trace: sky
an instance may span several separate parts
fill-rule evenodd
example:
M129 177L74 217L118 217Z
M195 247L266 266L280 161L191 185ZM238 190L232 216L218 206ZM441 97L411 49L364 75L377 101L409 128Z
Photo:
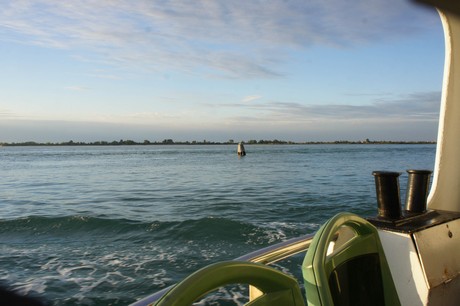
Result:
M402 0L196 0L109 0L53 1L32 0L0 1L0 142L42 142L135 140L215 141L276 139L289 141L382 140L405 141L436 141L444 61L444 40L441 22L437 12Z

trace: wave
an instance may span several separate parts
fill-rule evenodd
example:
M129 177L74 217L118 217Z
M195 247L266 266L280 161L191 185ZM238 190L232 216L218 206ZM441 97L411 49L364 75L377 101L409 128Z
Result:
M241 223L237 221L233 221L223 218L211 218L192 219L181 221L160 221L144 222L127 219L112 219L78 215L60 216L56 217L50 216L28 216L15 219L6 219L0 220L0 233L30 231L36 231L40 232L48 230L52 230L56 233L56 230L69 231L94 230L104 229L109 230L113 229L134 230L145 228L155 228L172 227L182 225L186 227L194 225L215 225L223 222L228 225Z
M275 222L265 222L256 224L222 217L208 217L195 219L168 221L158 221L144 222L126 219L109 219L94 217L73 215L57 217L43 216L31 216L8 220L0 220L0 239L6 243L26 243L35 244L52 243L71 244L85 243L96 240L103 244L111 244L115 243L129 247L143 246L147 243L166 246L177 244L187 244L192 245L197 249L206 249L219 248L226 249L230 246L236 246L230 254L241 255L260 247L275 243L297 236L313 232L320 225L311 223Z
M65 216L59 217L37 216L28 216L20 218L5 220L0 220L0 234L24 233L43 234L51 233L55 234L60 232L73 233L78 233L84 231L96 231L101 230L112 231L117 229L124 230L128 227L135 227L136 225L134 221L126 220L107 219L83 216Z
M143 222L126 219L109 219L76 215L55 217L47 216L31 216L9 220L0 220L0 239L4 245L0 252L0 281L7 281L11 288L25 294L36 294L59 305L89 304L97 300L102 304L129 304L139 297L139 293L131 295L126 292L142 292L146 294L166 287L178 281L190 273L212 262L236 258L268 244L284 239L295 224L275 222L260 224L255 224L224 218L205 218L184 220ZM113 292L107 297L104 292ZM119 293L113 293L115 287Z

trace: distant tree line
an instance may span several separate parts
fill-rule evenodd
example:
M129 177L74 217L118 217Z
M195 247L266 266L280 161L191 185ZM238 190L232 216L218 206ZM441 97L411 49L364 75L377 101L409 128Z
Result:
M1 146L103 146L110 145L108 146L131 145L211 145L234 144L236 143L233 139L223 142L217 142L204 140L200 141L192 140L194 141L175 141L172 139L165 139L161 141L153 141L145 140L141 142L137 142L132 140L124 140L122 139L118 141L106 141L84 142L80 142L71 140L64 142L53 143L49 142L43 143L31 141L24 142L0 143ZM435 144L435 141L373 141L368 139L361 141L351 141L347 140L331 141L312 141L298 142L278 140L277 139L271 140L256 140L252 139L247 141L242 142L246 144L256 145L284 144L282 145L297 144Z

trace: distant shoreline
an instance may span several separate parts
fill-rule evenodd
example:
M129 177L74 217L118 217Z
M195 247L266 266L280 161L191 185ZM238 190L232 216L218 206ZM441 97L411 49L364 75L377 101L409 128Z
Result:
M31 141L24 142L0 143L0 146L119 146L142 145L235 145L238 143L231 140L226 142L198 141L174 141L171 139L166 139L159 142L153 142L146 140L142 142L138 142L131 140L109 141L81 142L75 142L71 140L66 142L53 143L49 142L43 143ZM338 141L311 141L299 142L276 140L261 140L257 141L255 140L243 141L244 144L249 145L317 145L340 144L360 144L364 145L371 144L436 144L436 141L372 141L367 139L363 141L346 141L342 140Z

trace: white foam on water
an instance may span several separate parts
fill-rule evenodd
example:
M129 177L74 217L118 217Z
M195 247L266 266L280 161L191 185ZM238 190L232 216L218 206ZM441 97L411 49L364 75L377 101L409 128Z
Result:
M300 232L306 234L311 233L317 230L320 226L320 224L313 223L293 222L284 222L272 221L274 222L269 222L262 225L268 229L265 230L266 238L268 238L268 243L271 243L283 241L293 237L288 237L287 231Z
M23 282L16 282L14 285L15 289L19 294L24 295L28 295L33 292L39 294L44 293L47 288L46 281L45 279L35 278L36 279L31 278Z
M49 270L56 266L57 264L58 266L58 259L59 258L55 257L53 258L44 264L40 267L40 270Z
M76 272L81 272L81 270L88 270L88 272L85 272L83 273L92 275L91 274L96 271L96 268L94 266L90 265L81 265L83 266L69 267L64 267L60 266L57 270L58 273L62 276L66 278L67 278Z

